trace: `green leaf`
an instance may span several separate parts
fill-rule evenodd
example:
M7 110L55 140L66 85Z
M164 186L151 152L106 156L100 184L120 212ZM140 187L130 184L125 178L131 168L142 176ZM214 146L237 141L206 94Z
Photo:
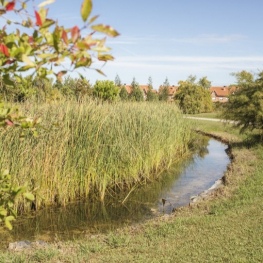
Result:
M5 216L3 217L7 216L7 210L2 207L0 207L0 216Z
M15 220L14 216L9 216L4 219L6 227L10 230L14 229L13 228L12 224L9 222Z
M55 24L55 21L51 19L46 19L44 23L42 24L41 28L45 28L49 27L54 24Z
M15 84L13 80L11 79L10 78L9 74L5 74L3 77L3 80L6 85L15 86Z
M92 9L92 0L84 0L81 7L81 15L84 22L86 21L90 14Z
M93 25L91 28L96 31L99 32L103 33L109 36L114 37L118 36L119 34L115 29L110 26L102 24L96 24L98 25Z
M23 54L22 56L22 60L26 65L27 66L33 68L31 67L35 67L35 64L27 55Z
M95 69L98 73L106 77L106 75L99 69Z
M27 192L22 195L26 198L26 199L30 201L34 201L35 199L34 195L31 193Z
M89 21L90 24L94 22L99 16L100 15L95 15L97 16L93 16Z
M115 60L114 59L114 57L109 54L104 54L102 55L98 55L98 59L101 61Z

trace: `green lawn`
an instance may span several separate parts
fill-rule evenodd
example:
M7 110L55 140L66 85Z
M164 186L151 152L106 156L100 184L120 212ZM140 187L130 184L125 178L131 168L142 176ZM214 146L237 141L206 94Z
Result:
M93 236L88 236L79 240L67 242L59 241L45 248L20 252L1 251L0 256L0 262L135 262L211 262L231 262L235 263L242 262L263 262L263 166L263 148L256 137L242 136L234 129L221 123L189 120L195 124L195 128L220 136L231 144L233 161L226 174L226 186L222 189L215 192L213 196L191 207L184 207L171 216L164 216L146 223L120 229L115 232Z
M188 116L198 117L213 118L220 118L220 112L212 112L211 113L207 113L191 114L186 115Z

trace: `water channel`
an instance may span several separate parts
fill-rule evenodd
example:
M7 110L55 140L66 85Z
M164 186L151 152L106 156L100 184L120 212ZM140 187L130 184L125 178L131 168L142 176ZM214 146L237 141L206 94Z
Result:
M11 242L21 240L42 240L46 241L63 240L75 238L88 234L109 231L125 225L129 225L149 219L164 213L167 214L171 213L174 208L186 205L190 202L190 198L199 194L213 185L215 181L221 178L226 170L230 160L226 152L227 146L219 141L203 136L198 150L192 157L177 164L160 176L159 179L149 184L135 188L132 192L126 193L117 200L113 201L109 200L102 204L98 202L78 202L70 204L65 207L55 208L46 208L33 213L29 217L17 219L14 224L14 229L10 232L5 230L1 230L1 238L0 242ZM127 193L129 195L126 201ZM164 204L162 200L166 200Z

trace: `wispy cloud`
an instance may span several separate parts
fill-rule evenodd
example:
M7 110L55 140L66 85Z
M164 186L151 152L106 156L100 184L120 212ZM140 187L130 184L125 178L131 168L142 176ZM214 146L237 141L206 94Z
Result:
M263 56L253 56L231 57L204 56L140 56L126 56L122 57L119 57L110 65L114 67L138 69L150 69L171 70L198 70L196 71L204 70L209 71L219 69L232 70L246 69L251 70L255 70L263 66Z
M242 35L238 34L227 35L209 34L201 34L203 35L199 35L190 37L179 37L181 36L175 37L165 38L162 36L155 35L140 37L142 36L121 36L118 38L110 41L111 44L117 44L115 45L121 44L121 45L125 44L130 45L138 45L142 43L146 43L154 41L156 43L178 43L199 44L217 44L230 43L240 41L247 39L247 36Z
M188 43L207 44L226 43L229 43L243 40L248 38L246 36L237 34L229 35L205 34L201 35L195 36L194 37L184 38L180 38L180 37L172 39L173 42L184 43Z
M137 57L131 56L122 56L124 57L119 57L115 60L119 62L125 61L152 62L152 61L161 62L189 62L196 63L203 62L210 63L231 62L263 62L263 56L250 56L232 57L226 56L222 57L218 56L135 56Z

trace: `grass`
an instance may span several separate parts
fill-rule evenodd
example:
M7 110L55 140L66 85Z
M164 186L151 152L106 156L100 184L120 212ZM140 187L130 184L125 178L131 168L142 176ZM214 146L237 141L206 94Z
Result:
M199 117L203 118L201 117L206 118L220 118L220 112L212 112L210 113L206 113L192 114L188 114L187 116Z
M74 101L40 105L30 102L19 106L26 116L39 116L43 119L42 124L45 129L40 130L38 138L28 137L21 141L19 136L21 131L14 129L2 130L0 136L0 169L9 169L15 184L27 184L36 197L36 208L56 203L63 205L70 201L82 198L92 197L103 201L106 195L110 196L118 194L118 192L131 189L134 185L143 183L156 177L164 167L169 167L174 160L186 154L191 132L190 127L175 105L164 103L120 103L112 104L89 101L78 103Z
M143 224L138 224L127 228L123 228L111 233L92 236L69 242L57 242L42 250L32 250L13 253L7 251L0 253L0 262L134 262L224 262L243 263L263 262L263 208L262 204L263 194L262 188L263 184L263 146L255 139L255 135L240 136L238 132L230 126L219 123L199 121L193 121L196 128L211 133L216 132L216 136L221 136L224 140L228 140L232 148L233 161L226 174L226 186L215 192L213 196L193 206L181 208L171 216L165 216L147 222Z

